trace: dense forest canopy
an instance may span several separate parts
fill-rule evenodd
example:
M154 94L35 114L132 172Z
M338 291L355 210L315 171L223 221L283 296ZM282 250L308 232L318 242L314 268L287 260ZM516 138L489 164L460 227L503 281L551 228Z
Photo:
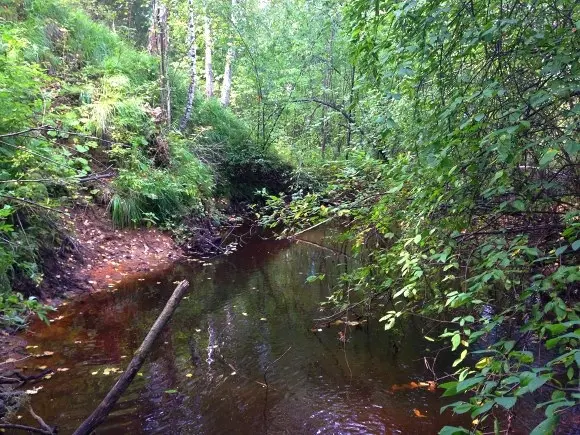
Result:
M409 315L431 319L438 328L424 339L448 346L456 355L454 376L443 386L445 396L461 395L450 407L457 414L471 413L472 428L444 428L441 433L509 432L509 416L520 399L549 388L551 398L539 406L546 417L533 433L550 433L579 407L580 325L578 297L580 238L579 187L580 9L574 0L349 1L321 0L113 0L103 1L53 0L0 0L0 324L21 327L30 309L44 317L48 308L38 302L46 259L77 248L66 226L68 208L90 204L106 205L117 228L154 225L185 237L188 219L224 219L217 200L251 205L261 224L290 234L324 223L341 225L362 265L345 276L329 302L340 312L363 300L388 304L379 314L388 332Z

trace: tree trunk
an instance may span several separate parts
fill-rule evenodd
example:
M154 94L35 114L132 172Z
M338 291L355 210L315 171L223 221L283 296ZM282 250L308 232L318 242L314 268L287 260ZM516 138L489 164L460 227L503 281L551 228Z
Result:
M170 87L168 77L168 55L169 41L167 21L168 15L167 7L162 3L158 1L157 12L157 26L159 30L159 50L161 59L160 64L160 88L162 109L164 113L164 117L166 126L169 127L171 123L171 102Z
M323 98L326 103L331 101L332 78L333 66L333 54L334 34L335 32L333 20L331 18L330 27L330 35L328 43L328 61L323 81ZM325 105L323 108L323 116L321 128L321 153L324 158L327 144L330 140L329 124L328 120L329 112L329 108Z
M211 31L211 19L208 12L207 4L207 0L206 0L204 4L205 13L204 20L205 53L205 67L206 89L206 97L209 98L213 97L214 93L214 86L213 81L214 81L212 65L212 51L213 47Z
M148 50L151 55L160 55L160 93L162 117L167 126L170 126L171 118L170 88L168 78L168 48L169 44L167 20L168 11L165 5L159 0L152 0L152 18L149 32L148 45Z
M151 12L152 12L148 38L148 46L147 46L149 54L158 56L159 52L158 48L159 44L158 40L159 38L157 27L157 4L156 0L152 0L151 5Z
M234 38L230 38L228 49L226 56L224 71L223 81L221 93L221 104L225 107L229 106L230 102L231 91L232 83L232 73L233 63L235 56L235 49L233 39ZM236 23L236 13L235 15L236 0L232 0L231 6L232 8L230 18L231 16L231 21L233 27Z
M196 52L197 48L195 33L195 21L194 0L188 0L189 17L188 26L187 47L188 45L188 55L190 63L190 83L188 93L187 101L184 114L180 122L180 129L183 131L187 125L191 117L197 81L197 72L196 68L197 56Z

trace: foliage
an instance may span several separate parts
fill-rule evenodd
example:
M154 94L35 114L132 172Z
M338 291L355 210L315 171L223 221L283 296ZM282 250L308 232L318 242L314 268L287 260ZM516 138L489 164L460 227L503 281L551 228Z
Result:
M525 3L513 2L381 2L352 1L344 8L352 58L357 70L353 108L364 135L360 153L351 153L348 161L317 163L318 168L334 167L334 174L321 190L293 196L292 201L270 195L262 222L269 226L284 225L287 232L332 219L345 225L355 253L364 257L364 264L345 278L345 285L362 296L387 299L391 306L381 319L388 331L403 317L421 315L441 325L440 342L447 342L456 355L454 380L443 385L446 396L461 395L461 399L449 406L456 414L471 413L475 432L503 424L496 411L512 412L520 399L547 387L553 391L552 400L538 405L547 418L535 431L543 433L580 402L576 390L580 371L578 283L578 153L577 118L579 79L578 63L577 12L570 1ZM330 300L344 305L342 288ZM447 427L441 433L460 431Z

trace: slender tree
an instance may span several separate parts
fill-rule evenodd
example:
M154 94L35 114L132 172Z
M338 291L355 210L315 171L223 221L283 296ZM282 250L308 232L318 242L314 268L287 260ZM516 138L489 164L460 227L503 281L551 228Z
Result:
M159 48L161 60L160 65L161 98L162 108L166 125L169 127L171 123L171 91L168 76L168 58L169 38L167 21L168 17L168 10L164 3L158 1L157 14L157 26L159 30Z
M232 83L232 77L233 63L235 56L235 48L233 38L230 37L228 45L228 50L226 55L222 87L221 92L221 104L225 107L229 106L230 102ZM237 25L236 24L236 0L232 0L231 4L231 8L230 19L233 26Z
M204 0L204 28L205 50L205 67L206 89L206 97L209 98L213 97L214 93L214 82L212 62L212 52L213 46L211 30L211 18L209 15L207 4L207 0Z
M148 50L151 54L160 56L160 90L161 108L163 115L163 119L168 127L171 122L170 86L168 78L168 51L169 45L168 22L168 10L164 3L157 0L152 1L153 12L148 41Z
M184 130L191 117L197 82L197 71L196 67L197 57L197 46L195 34L195 21L194 0L188 0L188 31L187 38L188 56L190 64L190 83L188 93L187 101L184 114L180 122L180 129Z

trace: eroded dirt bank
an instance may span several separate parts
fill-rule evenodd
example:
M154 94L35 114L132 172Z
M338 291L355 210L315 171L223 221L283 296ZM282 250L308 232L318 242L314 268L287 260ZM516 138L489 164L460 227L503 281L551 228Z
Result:
M182 249L174 242L170 235L154 228L115 229L105 208L90 207L71 211L70 229L71 235L71 246L64 255L57 256L49 267L43 287L43 292L49 302L53 298L68 297L83 291L98 291L112 288L125 279L134 279L144 274L167 268L184 256Z
M170 268L174 262L184 257L183 251L173 240L170 235L154 228L120 229L114 228L108 212L104 207L92 206L67 210L70 216L68 227L70 234L66 249L62 249L53 256L45 259L45 273L40 292L43 301L50 305L56 305L64 299L68 299L84 293L113 289L124 280L136 280L147 274ZM0 330L0 373L12 369L11 361L27 356L26 341L21 337Z

